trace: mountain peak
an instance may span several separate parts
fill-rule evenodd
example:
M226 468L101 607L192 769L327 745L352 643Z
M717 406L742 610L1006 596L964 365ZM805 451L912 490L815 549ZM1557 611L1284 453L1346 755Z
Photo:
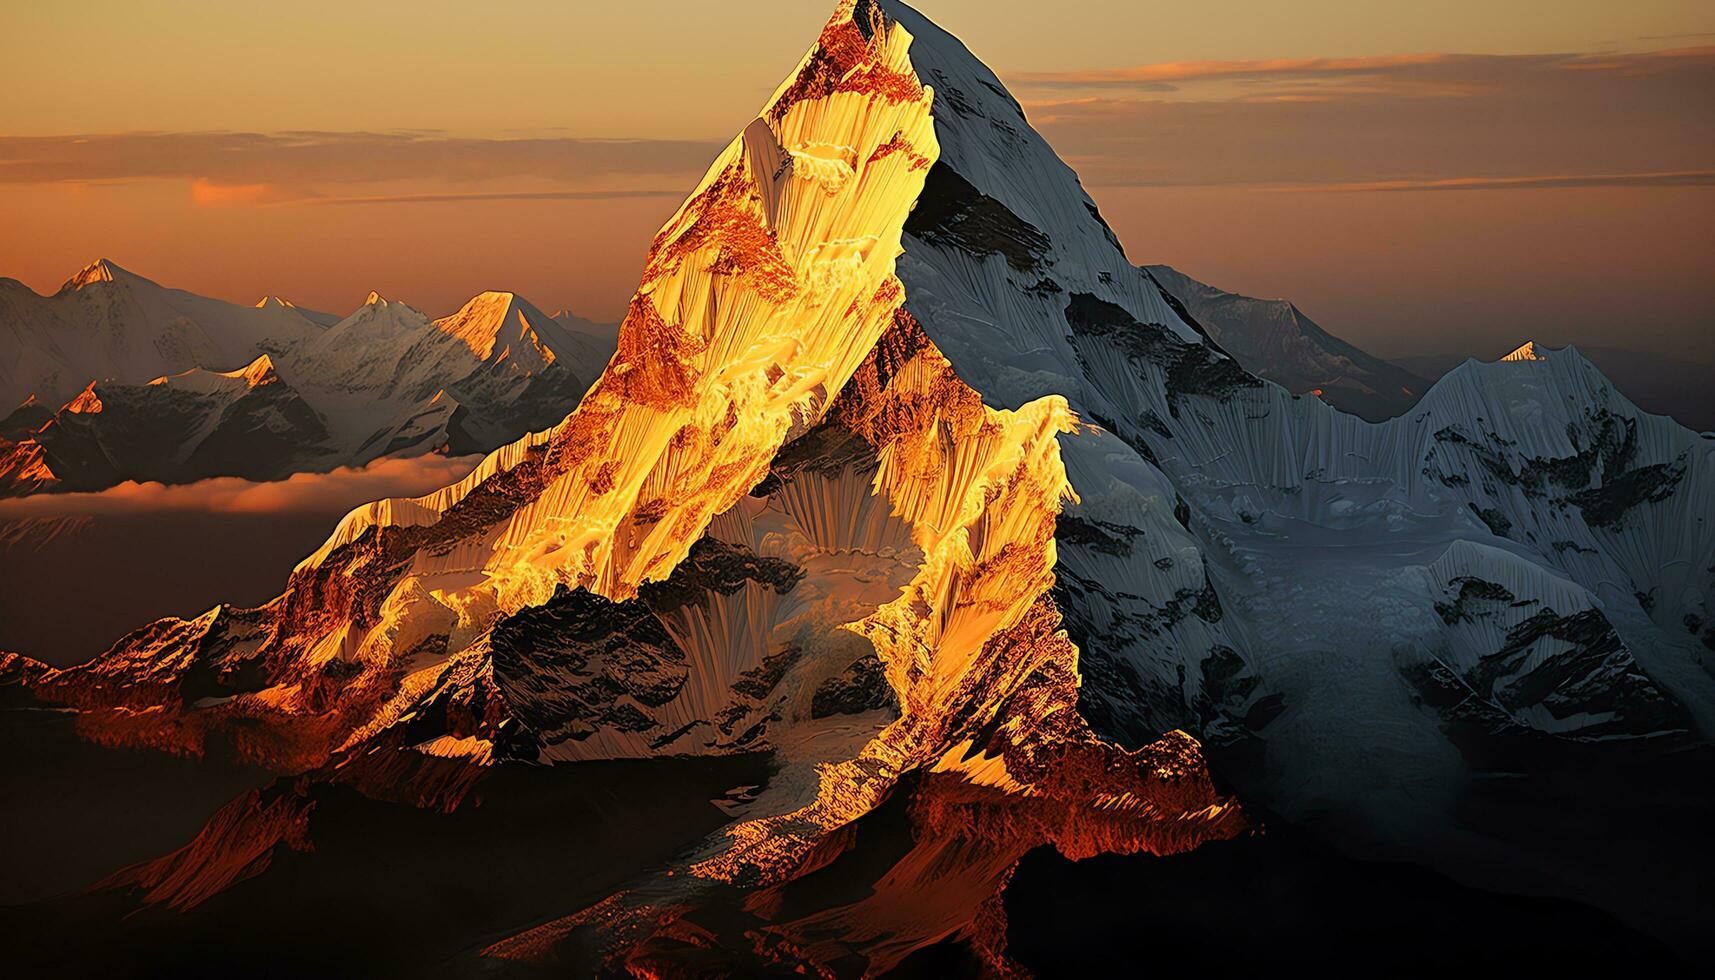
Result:
M91 381L81 393L65 405L63 410L75 414L95 414L103 411L104 405L96 390L97 382Z
M271 294L264 297L255 304L256 309L277 309L296 310L295 304Z
M263 353L243 368L228 374L229 377L240 378L246 381L251 389L275 382L280 379L270 355Z
M518 332L510 335L522 338L537 327L532 321L547 319L527 301L513 292L490 290L479 294L467 302L456 314L436 321L438 329L464 343L476 356L486 359L494 354L496 349L505 346L504 337L516 320ZM544 351L545 356L552 360L551 352Z
M1528 341L1502 358L1502 362L1521 361L1546 361L1550 352L1548 348L1539 345L1533 341Z
M390 305L390 301L381 296L377 291L371 290L365 300L363 306L376 306L384 309Z
M107 259L101 258L83 268L62 285L60 292L77 290L99 282L124 282L141 278Z

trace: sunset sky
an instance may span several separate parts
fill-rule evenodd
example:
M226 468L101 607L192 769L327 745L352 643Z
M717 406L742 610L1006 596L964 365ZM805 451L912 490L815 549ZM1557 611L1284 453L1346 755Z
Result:
M1460 351L1493 356L1523 339L1673 350L1715 361L1715 10L1704 0L1134 3L1129 0L924 0L918 5L992 65L1105 210L1135 262L1166 262L1228 290L1290 298L1333 331L1383 355ZM286 4L88 0L72 6L0 0L0 271L44 292L101 255L166 284L248 303L267 293L345 314L372 289L442 314L483 288L514 289L541 306L616 320L635 284L648 238L803 53L832 6L831 0L433 3L356 0Z

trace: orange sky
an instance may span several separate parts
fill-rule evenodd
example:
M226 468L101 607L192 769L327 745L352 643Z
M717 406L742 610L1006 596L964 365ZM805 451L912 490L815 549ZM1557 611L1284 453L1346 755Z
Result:
M1715 358L1715 15L1702 0L1362 3L1329 1L1166 4L926 0L920 5L995 67L1101 204L1135 261L1166 261L1225 288L1293 299L1333 331L1384 354L1458 350L1495 354L1519 339L1630 344ZM267 292L343 314L373 288L440 314L482 288L516 289L538 304L616 319L635 282L647 241L717 149L750 116L808 45L832 0L634 0L628 4L317 2L282 5L86 2L70 6L5 2L0 78L8 93L0 124L0 271L45 292L98 255L173 286L249 302Z

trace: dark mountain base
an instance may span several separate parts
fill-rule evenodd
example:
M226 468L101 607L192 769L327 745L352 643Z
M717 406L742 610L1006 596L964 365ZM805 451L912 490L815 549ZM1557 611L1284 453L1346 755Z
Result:
M0 521L0 650L16 651L56 666L70 666L94 658L139 624L170 615L194 617L222 602L245 606L271 599L297 562L319 545L349 506L343 501L330 507L287 513L239 513L151 511L35 521Z
M1462 800L1457 819L1460 826L1479 829L1496 844L1476 860L1461 856L1473 873L1460 876L1478 885L1555 892L1615 913L1630 927L1660 938L1687 960L1705 961L1715 953L1715 937L1708 925L1715 917L1715 846L1710 845L1709 828L1715 825L1715 748L1698 745L1672 752L1604 751L1600 746L1583 746L1577 753L1563 750L1533 761L1525 772L1496 774L1475 784Z
M1467 817L1503 841L1491 871L1503 881L1584 839L1588 849L1581 874L1614 876L1616 903L1631 903L1629 922L1579 901L1500 894L1409 864L1355 859L1326 844L1326 835L1268 819L1261 834L1167 858L1107 856L1073 863L1047 847L1028 853L1004 892L1006 954L1044 978L1186 968L1217 977L1304 966L1335 974L1419 975L1463 966L1576 971L1681 969L1698 951L1680 943L1677 949L1639 930L1639 914L1680 935L1695 935L1709 862L1697 841L1711 814L1690 798L1708 760L1681 755L1607 768L1583 764L1480 785L1469 797ZM573 956L542 965L478 956L481 950L535 924L579 911L683 853L730 819L715 803L771 778L766 756L500 767L479 785L477 802L446 813L381 802L340 784L278 782L263 794L294 794L309 803L308 851L274 845L267 869L185 912L141 906L136 891L97 891L0 910L0 939L14 968L62 976L154 977L247 976L556 975L598 962ZM11 710L0 715L11 743L23 749L26 805L8 805L6 862L14 899L64 891L122 863L160 854L189 839L225 795L259 784L255 770L100 749L76 741L64 716ZM916 826L911 803L925 781L912 777L876 810L850 825L841 854L826 866L776 890L773 917L788 920L863 901L924 835L960 832ZM746 949L748 931L758 925L743 890L716 888L692 918L736 958L704 952L694 963L714 969L772 969ZM978 977L985 961L969 940L948 939L908 956L890 976ZM1647 910L1625 873L1660 892ZM1667 815L1649 827L1637 823L1647 813Z
M269 782L270 775L255 768L175 757L152 751L112 751L77 738L68 714L49 710L0 708L0 743L7 746L0 819L0 907L72 893L127 864L153 858L182 845L200 830L209 817L236 795Z
M141 977L398 976L436 968L540 920L576 911L612 893L643 870L659 865L724 824L728 818L713 802L735 787L766 782L766 761L754 756L704 760L659 760L502 769L480 786L481 802L448 814L375 801L346 786L309 785L311 851L274 846L266 870L182 914L160 907L140 908L135 893L104 891L0 911L0 948L7 949L7 969L22 975Z
M1715 824L1715 749L1697 743L1675 748L1624 741L1579 743L1527 732L1489 733L1473 727L1453 733L1472 770L1472 777L1434 831L1401 831L1401 827L1422 826L1421 813L1398 813L1396 827L1376 826L1354 815L1333 812L1291 823L1270 814L1259 788L1265 786L1262 757L1250 743L1212 753L1212 765L1252 812L1264 815L1271 839L1288 843L1299 857L1322 851L1333 866L1409 870L1424 877L1415 884L1402 877L1400 888L1433 894L1434 883L1504 902L1536 900L1503 896L1529 894L1599 915L1588 924L1592 934L1611 929L1647 937L1681 959L1698 962L1715 953L1715 939L1707 927L1715 908L1707 883L1715 878L1715 849L1708 845L1707 828Z
M1044 848L1025 857L1006 892L1010 955L1042 977L1120 975L1146 964L1151 972L1223 976L1278 974L1281 969L1313 968L1323 975L1420 975L1481 966L1485 973L1516 968L1541 976L1560 969L1587 976L1610 969L1675 971L1685 967L1665 946L1594 908L1563 900L1506 896L1470 888L1421 867L1353 860L1285 825L1275 825L1259 836L1207 845L1187 854L1161 859L1106 856L1073 863Z

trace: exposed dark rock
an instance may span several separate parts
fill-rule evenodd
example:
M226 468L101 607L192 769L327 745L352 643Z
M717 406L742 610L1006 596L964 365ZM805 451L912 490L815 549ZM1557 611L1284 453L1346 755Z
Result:
M1262 383L1211 345L1185 341L1164 324L1142 324L1122 307L1088 293L1072 293L1066 311L1066 317L1075 337L1104 339L1133 361L1153 365L1164 373L1170 413L1178 416L1180 398L1192 395L1222 397L1243 389L1260 387Z
M619 723L636 732L650 726L614 713L619 698L628 697L647 707L660 707L680 694L690 672L685 655L642 600L616 602L581 588L570 592L562 588L548 603L521 611L494 626L491 644L495 682L521 723L539 732L548 743L588 737L603 726Z
M1434 608L1448 626L1454 626L1461 622L1474 621L1477 616L1489 614L1493 609L1484 607L1493 604L1509 605L1515 601L1515 595L1502 585L1470 576L1461 576L1448 584L1459 586L1458 596L1450 603L1437 602Z
M1582 510L1586 521L1593 527L1613 527L1632 509L1646 502L1658 502L1672 495L1685 474L1684 461L1680 460L1673 464L1654 464L1627 471L1597 487L1580 492L1572 497L1572 502Z
M1131 555L1134 540L1143 534L1142 529L1105 521L1089 520L1064 512L1057 517L1055 538L1059 544L1087 548L1105 554L1122 557Z
M819 686L813 695L811 709L812 718L821 718L895 707L893 691L886 679L880 659L872 652L862 657L849 666L840 677L828 679Z
M706 603L708 594L714 592L730 595L740 590L747 582L754 581L778 593L790 592L804 575L803 570L781 559L759 556L747 550L713 538L703 537L692 547L686 559L677 566L665 581L644 583L639 589L639 597L652 611L665 612L695 603Z
M956 248L978 257L1000 253L1015 271L1030 272L1039 269L1051 241L1036 228L1013 213L998 201L980 192L967 180L943 162L937 162L930 170L923 192L905 225L906 233L937 246Z
M1107 222L1097 206L1093 203L1086 201L1084 207L1091 217L1097 221L1102 228L1105 236L1109 242L1117 250L1124 254L1124 249L1123 245Z
M1467 505L1472 512L1498 537L1509 537L1512 526L1511 521L1499 509L1479 507L1476 503L1472 502Z
M1507 643L1464 674L1472 689L1512 710L1540 704L1558 719L1577 715L1613 713L1613 722L1587 725L1580 730L1585 734L1650 734L1685 730L1687 723L1679 706L1668 700L1640 670L1610 623L1599 610L1589 609L1565 616L1545 608L1508 631ZM1526 666L1535 658L1532 648L1545 637L1571 645L1571 649L1550 654L1532 666Z
M734 693L758 701L767 697L779 683L790 666L800 658L801 651L794 647L764 656L761 664L741 674L731 687Z

